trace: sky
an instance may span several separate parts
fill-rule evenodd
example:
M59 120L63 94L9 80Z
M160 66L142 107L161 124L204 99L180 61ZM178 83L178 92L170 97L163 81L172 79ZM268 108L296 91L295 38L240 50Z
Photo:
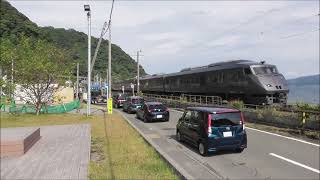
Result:
M221 61L244 59L256 61L265 61L270 64L276 65L279 71L288 79L308 75L319 74L319 1L182 1L119 1L115 0L112 18L112 43L116 44L135 59L137 50L142 50L140 62L148 74L152 74L177 72L184 68L202 66ZM112 1L10 1L11 4L31 20L41 26L51 26L59 28L73 29L87 33L87 22L86 15L83 9L83 4L90 4L92 13L92 36L99 37L104 22L108 20Z

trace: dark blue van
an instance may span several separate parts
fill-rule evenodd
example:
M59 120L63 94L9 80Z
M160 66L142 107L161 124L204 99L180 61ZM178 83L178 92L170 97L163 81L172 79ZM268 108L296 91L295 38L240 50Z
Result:
M232 149L238 152L242 152L247 146L247 137L245 129L244 121L244 117L241 111L235 109L223 108L201 107L188 107L184 112L183 116L179 120L177 124L177 128L176 135L178 141L185 141L198 147L198 150L201 155L206 156L208 152L212 152L224 149Z

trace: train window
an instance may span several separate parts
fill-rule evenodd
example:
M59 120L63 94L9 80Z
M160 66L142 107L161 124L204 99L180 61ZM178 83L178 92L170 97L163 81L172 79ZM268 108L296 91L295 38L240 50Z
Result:
M278 72L276 68L277 67L271 66L266 66L262 67L254 67L253 69L255 73L255 74L259 75L257 74L277 74Z
M244 71L239 70L237 71L238 77L238 78L239 81L243 81L245 78L243 72Z
M252 74L251 69L249 68L244 68L244 73L248 75L248 74Z

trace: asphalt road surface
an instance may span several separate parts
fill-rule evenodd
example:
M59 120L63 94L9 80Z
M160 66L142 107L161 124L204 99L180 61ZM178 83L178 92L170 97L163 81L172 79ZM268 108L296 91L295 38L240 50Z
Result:
M237 153L228 151L224 151L216 153L212 153L207 157L203 157L198 154L196 148L185 143L181 143L175 140L176 126L177 122L182 113L174 110L170 110L170 118L169 122L160 122L146 123L136 118L135 114L128 114L119 110L130 122L139 129L140 133L144 133L156 143L158 148L167 153L171 160L173 162L190 177L197 179L276 179L319 179L319 145L305 142L255 130L256 129L246 128L248 139L248 148L241 153Z

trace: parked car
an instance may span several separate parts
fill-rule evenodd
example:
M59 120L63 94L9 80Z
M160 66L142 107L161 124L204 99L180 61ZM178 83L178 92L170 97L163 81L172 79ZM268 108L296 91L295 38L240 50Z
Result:
M234 109L223 108L201 107L188 107L184 112L183 116L179 120L176 127L176 137L178 141L185 141L197 147L199 152L202 156L206 156L209 152L213 152L224 149L232 149L238 152L242 152L247 146L247 137L245 129L244 121L244 117L241 111Z
M144 122L159 121L157 120L165 121L169 121L169 112L167 107L161 103L159 102L145 102L142 107L137 109L136 111L136 115L138 119L142 119Z
M144 102L144 99L142 97L138 96L130 96L126 98L126 99L123 103L123 111L127 112L128 113L135 113L138 108L141 108Z
M91 104L104 103L108 102L107 101L107 97L105 95L101 95L101 92L99 91L91 91Z
M113 99L113 107L119 108L123 106L123 101L124 103L126 96L127 98L127 94L118 94L114 96Z

